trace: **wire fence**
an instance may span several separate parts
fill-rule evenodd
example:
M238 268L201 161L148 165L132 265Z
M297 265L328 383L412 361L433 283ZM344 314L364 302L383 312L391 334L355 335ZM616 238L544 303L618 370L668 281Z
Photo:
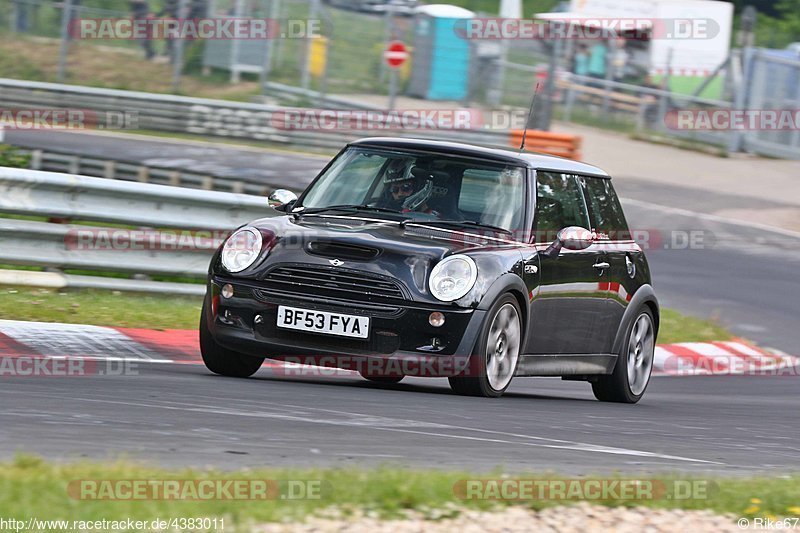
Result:
M421 17L396 14L365 13L333 6L319 0L0 0L0 35L18 34L71 41L66 51L69 58L69 46L88 44L99 49L109 46L124 48L157 61L173 61L177 43L165 38L137 39L100 39L78 44L64 27L79 19L109 19L182 16L190 18L209 17L217 19L269 19L277 22L281 33L274 39L217 39L184 41L179 74L226 77L235 84L243 79L275 82L333 94L387 94L389 70L381 56L389 40L401 40L412 49L412 59L399 69L401 95L408 87L411 76L426 51L413 49L428 22ZM513 39L505 41L468 41L469 88L460 100L489 105L527 106L533 86L546 79L548 71L571 72L578 44L569 41L560 46L538 39ZM625 44L626 63L620 75L610 75L604 79L646 86L647 60L639 42ZM285 35L294 23L305 23L304 30L295 35ZM609 50L609 64L616 53L612 46ZM478 18L492 15L475 13Z
M91 48L100 63L105 56L104 47L126 48L132 57L150 55L153 62L179 62L173 73L173 90L177 92L181 76L198 80L209 79L235 87L242 81L251 81L249 90L231 99L250 97L260 93L293 105L325 107L327 96L345 96L368 106L389 92L390 70L382 57L388 41L401 40L411 48L411 59L398 69L399 93L427 99L415 85L434 76L418 75L423 68L429 68L437 58L420 36L429 31L430 19L391 13L365 13L313 0L0 0L0 37L20 35L57 41L71 36L63 31L65 22L81 18L169 17L181 13L186 17L211 17L217 19L271 19L285 32L299 23L301 31L271 39L235 39L185 40L177 59L176 43L164 39L69 41L61 44L72 83L80 83L79 65L73 66L69 59L78 48ZM798 106L797 74L800 69L792 60L760 53L745 73L744 59L735 53L700 76L686 76L682 65L674 68L670 58L656 70L649 61L646 41L629 40L624 43L512 39L508 40L468 40L463 63L467 65L466 90L459 95L439 100L454 100L462 106L526 108L537 85L540 89L534 115L537 129L548 129L551 118L631 132L650 133L701 141L737 150L753 148L779 156L796 152L799 140L796 131L735 133L712 131L680 131L669 127L669 117L677 110L731 109L735 104L752 107ZM605 47L603 74L586 75L577 68L578 54L594 53L594 47ZM297 89L289 102L284 97L290 91L269 92L276 85ZM65 17L65 6L71 6L69 15Z

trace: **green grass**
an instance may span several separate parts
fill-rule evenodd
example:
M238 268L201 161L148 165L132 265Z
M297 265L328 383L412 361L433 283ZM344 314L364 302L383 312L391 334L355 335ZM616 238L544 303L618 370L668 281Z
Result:
M12 289L0 286L0 318L17 320L73 323L97 325L111 325L121 327L138 327L160 329L192 329L197 327L203 297L153 295L102 290L81 290L59 291L47 289L26 288Z
M169 470L129 462L52 464L30 455L19 455L11 462L0 464L0 516L20 518L34 516L40 519L113 520L152 520L158 517L225 517L225 530L248 530L256 522L296 521L322 510L335 507L346 513L355 509L385 517L398 517L406 510L415 510L430 518L456 514L462 508L497 508L509 505L521 505L536 509L567 503L563 501L528 500L520 502L461 499L454 494L454 486L459 480L478 479L500 479L501 472L479 475L466 472L429 470L410 470L385 466L369 469L317 469L263 468L230 472L191 469ZM123 501L80 499L67 493L70 482L85 480L156 480L160 479L181 480L301 480L315 483L321 488L319 499L286 499L179 501L140 499ZM592 503L611 506L642 506L662 508L707 509L736 516L797 516L800 497L800 475L771 478L705 479L700 476L689 477L677 475L638 476L648 480L658 479L672 488L673 482L695 480L708 489L706 494L695 498L663 498L640 500L599 500ZM513 476L520 479L574 479L558 475L540 474ZM636 476L615 476L601 478L632 479Z
M70 290L58 291L49 289L0 287L0 318L6 319L103 325L165 329L192 329L196 328L203 297L149 295L103 290ZM660 343L716 341L730 339L732 334L713 321L687 316L671 309L662 309L661 326L658 339Z
M104 41L103 45L92 41L76 41L72 42L69 48L65 83L105 88L163 93L172 93L172 66L165 61L146 61L137 43L133 41ZM58 62L60 41L56 38L44 39L22 34L8 32L5 26L0 28L0 77L26 80L52 82L57 81ZM256 81L243 79L240 84L229 84L226 76L216 73L209 76L186 74L182 76L179 94L231 100L247 100L261 92ZM187 65L187 69L193 72L199 69L197 65Z
M722 341L732 339L732 334L712 319L705 320L689 316L668 308L662 308L660 328L658 338L658 344L664 344L682 342Z

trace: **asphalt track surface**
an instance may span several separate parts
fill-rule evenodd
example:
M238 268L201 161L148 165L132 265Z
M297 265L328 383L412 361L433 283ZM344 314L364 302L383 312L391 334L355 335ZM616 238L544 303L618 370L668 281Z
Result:
M380 464L457 469L484 472L499 466L507 471L558 471L562 473L684 471L699 473L752 474L756 472L785 473L799 466L797 377L734 377L654 378L644 400L635 406L595 402L587 384L548 378L517 379L505 397L497 400L455 396L442 379L411 378L394 386L372 384L357 377L276 377L266 368L247 380L214 376L198 365L142 365L137 375L60 378L4 378L0 398L0 449L5 457L22 450L57 459L102 459L123 456L172 466L209 465L225 468L252 466L368 465Z
M201 365L142 365L127 376L96 375L70 378L3 377L0 397L0 455L8 457L21 450L56 459L128 457L170 465L212 465L224 468L270 465L361 465L378 463L485 471L500 466L509 471L545 470L579 474L608 471L680 471L737 474L797 472L800 461L800 383L797 376L677 377L654 378L643 401L634 406L595 402L588 384L548 379L518 379L501 400L458 397L450 392L445 380L408 378L396 386L376 385L354 377L278 377L265 367L253 379L241 380L212 376ZM653 185L623 176L616 181L632 227L661 232L648 254L661 303L700 316L715 315L734 331L763 344L797 356L800 242L796 237L702 215L742 199ZM700 232L705 243L697 249L686 249L670 240L689 231ZM281 155L280 166L323 164L324 159ZM219 145L227 165L251 165L229 147ZM59 132L39 132L41 141L56 149ZM126 143L96 135L91 144L109 143L122 152ZM176 160L182 156L179 142L172 145Z

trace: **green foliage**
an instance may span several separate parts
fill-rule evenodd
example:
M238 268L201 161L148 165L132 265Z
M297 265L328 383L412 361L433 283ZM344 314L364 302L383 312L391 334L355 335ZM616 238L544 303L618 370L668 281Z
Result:
M775 4L770 14L759 10L755 30L755 46L777 49L781 49L794 42L800 42L800 0L781 0ZM736 32L740 26L740 13L738 9L734 22L734 46L738 45L735 39Z
M556 505L569 505L577 500L547 499L513 500L493 499L459 499L454 491L455 484L467 479L484 480L509 479L499 471L479 475L463 471L417 470L386 466L374 468L288 468L267 467L234 471L211 469L167 469L121 460L109 462L50 463L30 454L19 454L10 462L0 463L0 516L13 517L34 516L44 520L63 519L92 520L152 520L157 517L174 516L225 517L225 531L253 531L256 524L268 522L292 523L314 515L346 517L367 513L384 518L400 518L411 509L430 519L454 516L464 509L491 510L513 505L539 509ZM730 525L734 528L735 516L766 517L797 516L799 512L800 478L796 474L777 477L758 477L712 478L708 476L679 474L662 474L641 478L667 488L688 485L704 488L693 497L683 498L660 497L640 500L612 499L590 500L594 504L610 506L642 506L654 508L698 510L705 509L732 514ZM261 500L212 499L200 500L132 499L128 500L76 499L69 491L70 484L86 480L229 480L303 480L317 482L322 489L318 498L284 500L278 497ZM531 480L575 479L555 474L517 472L512 479ZM630 480L637 477L616 475L590 475L585 479Z
M30 161L30 155L21 153L17 148L9 145L0 144L0 166L6 167L23 168L28 168Z
M777 24L778 29L783 33L791 36L795 41L800 41L800 0L782 0L777 3L776 8L780 15Z

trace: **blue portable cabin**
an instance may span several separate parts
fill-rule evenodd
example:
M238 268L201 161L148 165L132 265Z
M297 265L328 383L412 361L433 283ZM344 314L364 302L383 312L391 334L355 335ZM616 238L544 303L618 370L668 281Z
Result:
M433 4L420 7L416 11L413 59L411 77L407 93L412 96L433 100L465 100L468 94L470 65L470 41L457 32L457 21L474 17L474 13L461 7L443 4Z

